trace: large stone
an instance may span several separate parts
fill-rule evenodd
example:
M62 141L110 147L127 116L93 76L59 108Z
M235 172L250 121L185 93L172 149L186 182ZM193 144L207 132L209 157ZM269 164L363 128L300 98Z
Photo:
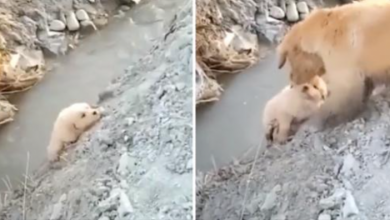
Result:
M83 9L79 9L78 11L77 9L76 16L79 21L83 21L90 20L88 13Z
M64 24L61 20L54 20L50 23L49 28L52 31L64 31L66 28L65 22Z
M46 54L48 51L50 55L63 55L67 52L68 48L68 40L65 34L65 33L49 31L42 31L38 33L39 44Z
M290 2L287 6L286 16L288 21L291 22L297 22L299 19L299 15L296 4L294 3L296 2L291 1Z
M67 12L66 20L67 20L66 24L69 31L75 31L79 30L80 26L80 25L74 12L72 11L68 13Z
M308 14L309 12L309 8L306 2L302 1L297 3L297 8L298 12L304 14Z
M274 6L270 9L270 13L269 15L274 18L277 19L283 19L285 17L285 13L282 8L275 6Z

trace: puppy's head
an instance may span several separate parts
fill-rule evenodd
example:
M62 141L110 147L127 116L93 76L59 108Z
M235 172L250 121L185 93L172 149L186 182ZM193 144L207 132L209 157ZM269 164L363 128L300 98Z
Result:
M280 69L284 67L288 62L290 70L290 82L297 85L305 83L311 80L315 76L321 76L325 74L325 68L322 59L318 55L305 52L296 46L292 47L286 47L284 43L278 47L279 61L278 68Z
M68 107L68 112L67 117L70 123L72 123L74 128L80 130L85 130L87 129L98 121L102 118L102 113L103 109L97 106L94 106L87 103L76 103Z
M327 84L325 82L321 77L315 76L306 83L298 85L293 85L292 88L298 89L304 96L306 98L312 100L320 105L322 105L326 99L328 96L329 98L330 93L328 90Z

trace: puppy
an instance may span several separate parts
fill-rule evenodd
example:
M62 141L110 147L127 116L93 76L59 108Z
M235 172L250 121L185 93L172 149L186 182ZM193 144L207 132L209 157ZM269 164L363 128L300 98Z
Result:
M282 144L287 142L292 135L295 135L301 125L309 119L323 104L325 100L329 95L325 81L316 75L310 82L298 85L292 85L288 86L267 102L263 114L263 125L266 139L268 143L277 143Z
M93 125L101 119L102 115L102 109L95 106L92 106L87 103L75 103L60 111L60 112L54 124L53 130L51 136L50 142L47 149L47 154L49 161L53 162L58 160L59 156L61 152L68 144L76 142L82 133L89 129Z

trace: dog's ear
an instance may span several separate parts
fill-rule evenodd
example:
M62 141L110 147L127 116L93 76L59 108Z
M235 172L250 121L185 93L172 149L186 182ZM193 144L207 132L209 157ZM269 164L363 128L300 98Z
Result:
M279 54L279 58L278 69L280 69L285 65L287 57L287 52L285 51L280 53Z
M89 104L92 109L96 109L100 107L98 105L90 104Z

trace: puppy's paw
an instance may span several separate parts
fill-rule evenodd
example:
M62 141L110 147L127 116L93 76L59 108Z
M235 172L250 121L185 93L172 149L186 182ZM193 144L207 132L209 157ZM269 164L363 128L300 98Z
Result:
M49 162L53 162L51 163L56 162L59 160L59 155L58 153L50 152L47 157L48 157Z
M268 126L265 132L265 138L267 142L267 143L272 144L275 140L275 138L279 132L279 125L277 121L278 120L272 120L270 124Z
M59 160L59 151L52 149L48 148L50 149L47 149L47 158L49 161L50 162L55 162Z

